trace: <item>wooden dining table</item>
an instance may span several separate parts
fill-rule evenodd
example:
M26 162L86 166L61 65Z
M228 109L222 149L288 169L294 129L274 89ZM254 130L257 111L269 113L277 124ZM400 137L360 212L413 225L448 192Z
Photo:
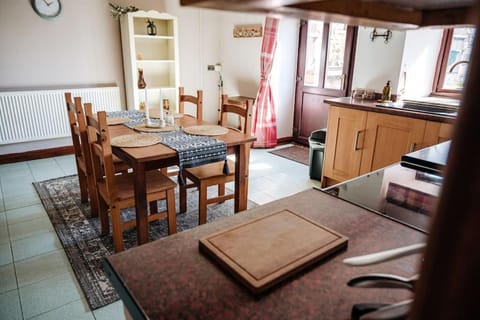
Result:
M159 143L145 147L112 147L113 153L128 164L133 170L135 177L135 183L134 187L135 193L136 224L138 245L144 244L148 242L148 231L146 185L146 172L150 170L159 169L179 164L177 151L163 144ZM250 144L256 139L250 135L239 132L235 130L229 129L228 133L213 137L226 143L227 149L227 154L234 154L236 159L235 164L235 183L234 212L236 213L247 209L249 154ZM144 134L128 127L124 125L109 126L110 138L133 133ZM208 124L208 123L189 116L184 116L174 121L176 126L185 128L191 126Z

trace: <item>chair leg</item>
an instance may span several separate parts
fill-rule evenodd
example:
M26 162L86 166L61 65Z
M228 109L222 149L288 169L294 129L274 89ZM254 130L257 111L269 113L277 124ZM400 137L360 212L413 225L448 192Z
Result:
M123 235L123 231L121 223L120 210L120 209L114 206L113 205L110 209L111 214L112 226L112 230L114 249L115 253L120 252L124 250Z
M207 186L201 183L200 184L198 188L199 196L199 224L205 224L207 221Z
M95 182L93 176L87 177L88 181L88 188L90 203L90 207L91 217L98 217L99 213L98 197Z
M218 185L218 196L222 196L225 195L225 185L226 184L222 183ZM220 202L218 203L223 203L224 201Z
M180 213L185 213L187 210L187 190L186 185L182 185L184 186L180 186L180 192L179 196L180 206Z
M108 206L103 198L99 198L98 202L99 206L99 212L101 231L101 235L106 235L108 234L110 230L109 225L108 210Z
M175 200L175 196L174 189L168 189L167 192L166 203L167 209L168 229L169 236L171 234L177 233L176 232L176 219Z
M88 186L87 177L83 172L79 171L78 170L78 174L79 184L80 188L81 202L84 203L88 202L89 197L88 196Z

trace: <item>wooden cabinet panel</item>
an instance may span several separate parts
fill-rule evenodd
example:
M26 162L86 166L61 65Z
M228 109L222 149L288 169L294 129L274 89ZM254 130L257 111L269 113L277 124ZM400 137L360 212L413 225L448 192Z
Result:
M367 119L367 112L350 109L335 107L330 107L327 126L327 134L324 167L324 176L339 181L341 181L355 177L359 175L360 166L362 155L362 151L361 146L363 142L363 134Z
M426 121L417 119L371 112L368 112L365 137L365 141L362 156L360 174L368 173L394 163L400 161L402 155L413 151L419 148L422 143L425 129Z
M400 161L402 155L417 150L451 139L453 125L449 124L375 112L331 106L328 115L327 134L322 182L323 187L349 179L384 167Z
M434 145L451 139L453 128L453 124L436 122L431 121L427 121L424 135L422 147L426 147Z

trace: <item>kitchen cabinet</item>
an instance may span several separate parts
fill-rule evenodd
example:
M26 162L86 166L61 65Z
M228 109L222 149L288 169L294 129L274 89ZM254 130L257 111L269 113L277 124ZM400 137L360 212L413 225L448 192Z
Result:
M368 112L367 122L365 130L365 137L362 150L362 157L360 169L360 174L368 173L394 163L400 161L402 155L417 150L422 143L425 129L426 121L417 119L372 112Z
M327 134L322 182L322 186L328 186L384 167L399 161L404 154L450 139L452 124L431 121L403 116L331 106L329 112L327 127Z
M451 139L453 129L453 125L448 123L438 123L440 122L427 121L422 147L426 147L440 143Z
M179 68L178 51L177 19L172 15L151 10L152 11L139 11L127 13L121 16L120 20L126 92L127 110L141 109L147 96L147 103L150 108L160 106L160 98L169 100L170 110L174 111L178 109ZM146 89L138 89L139 69L143 69L143 76L146 83ZM147 30L148 21L152 22L155 30Z
M332 183L346 180L355 177L359 175L362 152L361 142L364 137L367 118L367 112L351 109L331 106L328 114L327 131L326 146L323 173L324 179L334 179Z

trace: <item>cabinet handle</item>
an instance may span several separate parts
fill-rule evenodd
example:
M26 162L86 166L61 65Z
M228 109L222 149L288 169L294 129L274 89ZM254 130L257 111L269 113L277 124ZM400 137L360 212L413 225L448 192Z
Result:
M358 147L359 137L362 132L363 134L363 130L359 130L358 132L357 130L354 146L354 151L357 151L361 149L361 148ZM362 149L363 147L363 141L362 143Z
M416 145L416 143L412 143L410 147L410 152L411 152L415 151Z

